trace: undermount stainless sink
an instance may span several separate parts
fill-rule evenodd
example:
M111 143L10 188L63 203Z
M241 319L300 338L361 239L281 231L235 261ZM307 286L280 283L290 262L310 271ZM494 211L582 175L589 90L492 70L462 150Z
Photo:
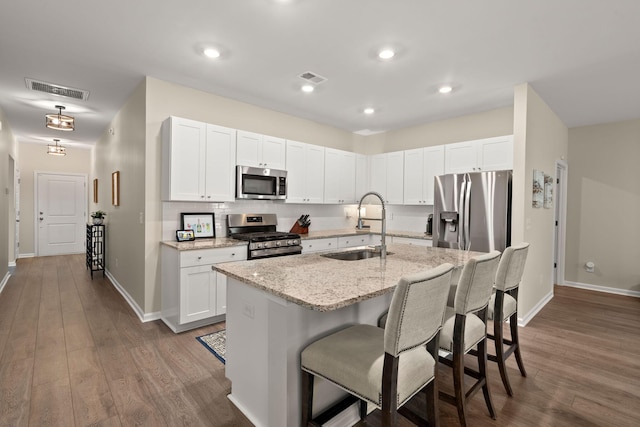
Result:
M360 249L355 249L337 252L327 253L321 254L321 256L333 259L348 261L353 261L377 257L380 257L381 251L375 248L358 248ZM391 252L387 252L387 255L391 255Z

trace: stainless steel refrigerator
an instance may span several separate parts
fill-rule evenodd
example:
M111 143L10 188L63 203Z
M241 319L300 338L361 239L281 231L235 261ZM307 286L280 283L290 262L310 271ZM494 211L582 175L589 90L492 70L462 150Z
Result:
M433 246L485 252L496 250L502 251L511 244L511 218L512 170L444 175L435 177L435 188L433 230Z

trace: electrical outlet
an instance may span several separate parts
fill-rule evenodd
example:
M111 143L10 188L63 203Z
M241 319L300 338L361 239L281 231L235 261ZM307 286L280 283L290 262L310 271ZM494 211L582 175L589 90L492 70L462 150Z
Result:
M119 265L119 261L117 257L115 259L115 266L118 267Z
M144 224L144 214L143 212L139 212L139 222L140 224Z
M243 307L243 314L248 317L252 319L254 319L255 315L255 307L252 305L245 303Z

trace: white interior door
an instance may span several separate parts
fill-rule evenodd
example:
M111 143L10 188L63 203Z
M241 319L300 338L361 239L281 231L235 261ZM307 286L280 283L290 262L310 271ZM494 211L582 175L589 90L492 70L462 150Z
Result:
M37 237L38 256L44 256L84 252L86 209L86 175L70 175L46 173L36 173L37 196L37 203L35 215Z

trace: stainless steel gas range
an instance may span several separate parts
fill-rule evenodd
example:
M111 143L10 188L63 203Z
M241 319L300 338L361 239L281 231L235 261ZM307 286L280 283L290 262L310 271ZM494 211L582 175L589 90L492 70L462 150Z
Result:
M228 236L235 239L244 240L249 242L248 251L248 259L254 259L278 256L298 254L302 252L301 240L299 235L294 233L276 231L277 223L277 218L276 214L229 214L227 217L227 226Z

